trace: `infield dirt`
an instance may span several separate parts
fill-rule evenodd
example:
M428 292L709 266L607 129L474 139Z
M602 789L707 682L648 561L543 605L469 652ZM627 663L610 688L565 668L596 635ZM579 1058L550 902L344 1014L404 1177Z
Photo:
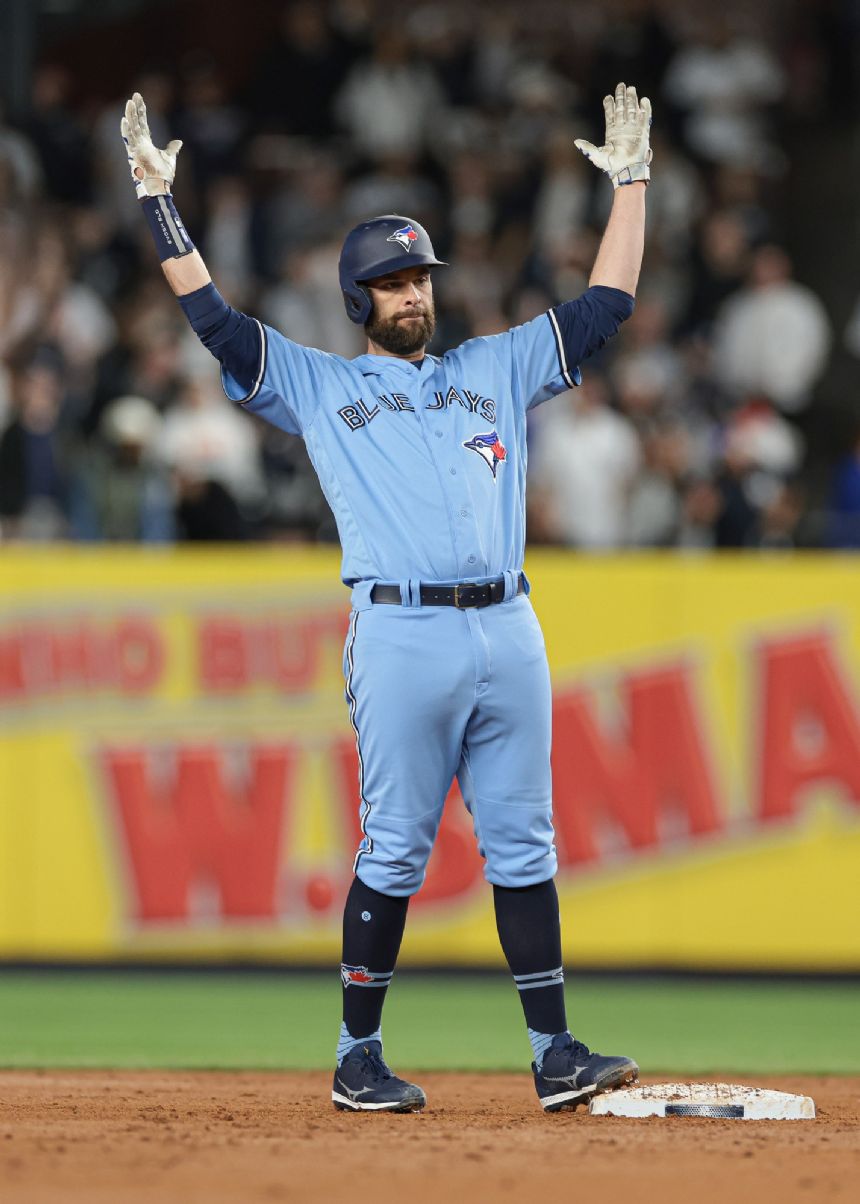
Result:
M338 1113L329 1102L330 1075L319 1073L17 1071L0 1073L0 1199L6 1204L139 1204L204 1201L208 1204L285 1201L408 1200L411 1204L537 1200L635 1199L675 1204L724 1204L727 1200L783 1203L854 1200L860 1169L860 1082L859 1078L744 1076L745 1083L812 1095L819 1111L815 1121L773 1122L589 1117L585 1110L553 1116L542 1115L527 1075L421 1074L429 1102L426 1112L401 1116ZM736 1082L740 1076L726 1072L707 1078Z

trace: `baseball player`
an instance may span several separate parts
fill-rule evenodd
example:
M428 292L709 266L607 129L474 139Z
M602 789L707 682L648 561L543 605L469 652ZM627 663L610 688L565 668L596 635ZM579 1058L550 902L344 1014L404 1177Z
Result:
M361 838L343 917L343 1013L331 1099L339 1110L412 1111L425 1106L423 1089L394 1075L382 1057L381 1013L402 940L409 898L420 889L452 777L458 780L492 887L499 939L519 993L534 1054L532 1068L539 1101L549 1113L569 1108L637 1077L632 1059L593 1053L569 1032L565 1011L550 776L551 688L543 637L532 607L523 566L527 411L580 381L579 362L604 343L631 313L643 253L644 193L650 174L650 102L622 83L605 101L606 140L600 148L579 139L575 144L614 183L614 202L586 292L499 336L473 338L439 358L426 353L435 326L431 272L441 267L425 229L405 216L387 215L363 222L347 234L340 259L340 281L348 317L367 331L368 352L352 360L304 347L230 307L220 296L181 222L170 194L180 141L161 150L152 145L141 95L129 100L122 126L134 182L169 282L195 332L220 363L226 396L285 431L302 436L337 522L352 605L344 656L347 704L358 748Z

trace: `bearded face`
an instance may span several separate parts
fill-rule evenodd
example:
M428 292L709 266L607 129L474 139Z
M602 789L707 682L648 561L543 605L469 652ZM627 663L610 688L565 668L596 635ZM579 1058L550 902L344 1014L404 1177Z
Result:
M378 314L376 305L364 329L370 341L390 354L398 356L411 356L428 345L434 334L436 325L434 305L431 297L425 302L420 310L412 310L407 313L384 317Z

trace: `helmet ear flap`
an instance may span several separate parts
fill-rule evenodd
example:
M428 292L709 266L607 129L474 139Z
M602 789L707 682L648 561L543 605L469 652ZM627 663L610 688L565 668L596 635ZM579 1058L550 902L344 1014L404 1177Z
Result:
M349 291L343 291L348 316L355 324L364 325L370 318L373 306L372 299L368 290L363 283L355 281Z
M359 322L363 325L370 319L373 308L373 302L368 288L362 282L356 282L357 289L361 294L364 299L364 303L361 308L359 315Z

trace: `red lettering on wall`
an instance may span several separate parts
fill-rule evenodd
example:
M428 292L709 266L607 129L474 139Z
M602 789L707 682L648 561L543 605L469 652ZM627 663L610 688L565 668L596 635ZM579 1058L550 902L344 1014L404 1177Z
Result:
M239 692L256 683L266 684L286 693L300 693L312 688L320 671L321 659L327 642L334 642L341 647L346 631L346 614L338 609L320 614L285 619L268 617L249 619L237 616L213 616L202 619L198 628L198 669L201 685L207 691L226 693Z
M0 698L31 698L68 693L90 693L100 690L114 690L136 696L153 691L160 682L166 664L166 649L159 627L151 618L139 614L101 621L63 616L24 622L0 634Z
M114 653L116 660L116 681L122 693L139 694L149 692L160 679L165 660L164 648L160 633L150 620L139 617L121 619L116 628L114 643Z
M429 861L424 885L414 899L413 906L436 903L459 896L471 889L480 878L482 863L471 828L471 823L457 784L453 783L448 794L440 827ZM333 746L333 761L336 768L336 784L338 799L348 835L347 842L350 849L356 850L362 838L359 819L358 760L354 739L344 738Z
M248 650L241 621L236 618L219 618L207 618L200 623L198 630L198 651L199 673L202 686L208 691L231 692L247 687L250 679Z
M596 861L599 855L594 829L601 816L611 816L626 834L633 848L651 844L656 840L654 817L640 807L636 789L636 768L631 749L600 731L584 692L556 695L553 711L553 778L554 822L560 859L565 864Z
M850 801L860 805L860 716L848 685L841 672L835 647L825 633L765 644L759 649L760 698L762 707L758 813L762 819L787 818L796 813L804 789L815 783L835 783L843 787Z
M21 642L15 631L8 631L0 635L0 699L19 698L27 693L27 685L24 669Z
M256 638L259 669L260 675L271 680L274 685L286 692L296 692L306 690L312 685L318 671L321 641L325 628L312 617L298 623L287 624L268 621L261 626Z
M105 639L98 639L91 623L83 621L53 629L49 634L50 645L51 683L57 687L76 686L89 689L108 683L110 664L105 652Z
M619 686L625 714L623 730L611 735L601 730L584 691L556 695L554 706L553 774L555 824L561 862L568 865L600 859L599 833L609 820L634 850L659 844L661 815L680 814L689 834L700 835L718 830L722 825L711 768L688 669L681 665L629 675Z
M174 777L167 783L156 781L146 753L133 749L108 749L103 754L104 767L111 787L130 866L137 916L142 921L188 919L193 888L215 888L224 918L271 918L277 914L282 831L292 795L294 754L287 746L255 748L251 754L248 781L239 787L229 783L220 751L205 747L183 748L176 756Z

